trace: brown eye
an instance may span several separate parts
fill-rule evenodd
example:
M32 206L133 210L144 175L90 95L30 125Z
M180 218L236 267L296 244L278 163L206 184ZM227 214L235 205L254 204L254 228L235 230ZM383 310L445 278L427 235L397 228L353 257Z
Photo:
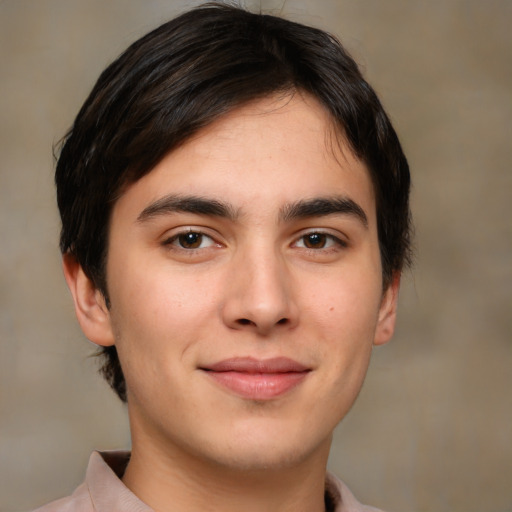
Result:
M339 249L347 247L347 243L343 240L331 234L318 231L312 231L301 236L293 245L298 248L302 248L310 250L318 250Z
M176 234L168 239L163 241L162 245L179 250L190 250L188 251L207 249L214 246L218 246L214 239L208 235L200 231L187 230Z
M181 247L187 249L195 249L201 247L203 239L203 234L194 232L186 232L188 233L183 233L178 236L176 240Z
M304 245L306 248L313 249L320 249L326 246L327 239L327 235L322 233L311 233L303 236Z

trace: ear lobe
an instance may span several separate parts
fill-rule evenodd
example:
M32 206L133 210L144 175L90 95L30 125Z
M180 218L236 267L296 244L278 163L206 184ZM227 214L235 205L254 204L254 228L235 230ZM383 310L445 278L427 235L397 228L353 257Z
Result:
M390 284L383 294L374 341L374 345L381 345L387 343L391 338L394 332L400 283L401 274L397 271L394 275Z
M77 318L82 330L87 338L94 343L101 346L109 346L114 345L115 341L112 329L110 314L104 296L96 287L89 277L86 275L81 266L72 254L67 253L63 255L63 269L65 278L73 298Z

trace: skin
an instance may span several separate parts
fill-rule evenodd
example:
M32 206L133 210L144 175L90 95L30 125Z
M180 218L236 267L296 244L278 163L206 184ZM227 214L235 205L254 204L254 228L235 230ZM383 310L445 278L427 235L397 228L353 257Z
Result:
M324 476L333 429L349 410L363 383L373 345L387 342L394 332L399 276L383 294L374 194L368 171L344 143L332 144L332 126L323 108L313 98L297 93L293 97L264 99L230 112L163 159L148 175L129 187L112 209L106 278L112 307L108 310L103 297L71 256L64 256L65 275L74 298L78 319L87 337L100 346L116 345L127 382L129 414L133 440L132 457L123 480L139 497L157 511L198 509L233 510L323 510ZM216 362L234 357L289 358L308 368L306 376L290 390L267 399L251 399L218 384L204 368ZM332 206L334 197L344 208L327 214L296 206L315 199L326 200ZM188 198L192 196L226 211L198 213Z

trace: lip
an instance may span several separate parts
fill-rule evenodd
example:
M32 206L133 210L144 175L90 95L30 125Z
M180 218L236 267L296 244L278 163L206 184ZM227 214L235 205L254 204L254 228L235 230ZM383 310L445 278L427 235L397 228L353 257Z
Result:
M199 368L216 383L243 398L254 400L270 400L280 397L300 384L307 376L311 369L289 358L281 357L260 360L250 357L238 357L220 361L210 365Z

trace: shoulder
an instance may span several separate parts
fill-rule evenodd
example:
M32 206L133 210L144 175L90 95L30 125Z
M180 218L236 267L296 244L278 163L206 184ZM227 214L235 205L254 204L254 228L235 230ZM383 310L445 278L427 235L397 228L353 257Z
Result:
M33 511L34 512L94 512L94 508L85 483L84 483L75 490L71 496L59 499L43 506Z
M87 468L85 482L76 489L71 496L57 500L35 510L32 512L117 512L130 510L132 512L152 512L150 508L138 499L124 484L121 479L129 459L129 452L121 451L114 451L110 452L93 452L89 460L89 464Z
M381 510L374 507L361 504L355 497L345 484L333 474L329 473L328 472L326 480L326 490L328 495L330 495L333 503L332 508L333 512L384 512Z

